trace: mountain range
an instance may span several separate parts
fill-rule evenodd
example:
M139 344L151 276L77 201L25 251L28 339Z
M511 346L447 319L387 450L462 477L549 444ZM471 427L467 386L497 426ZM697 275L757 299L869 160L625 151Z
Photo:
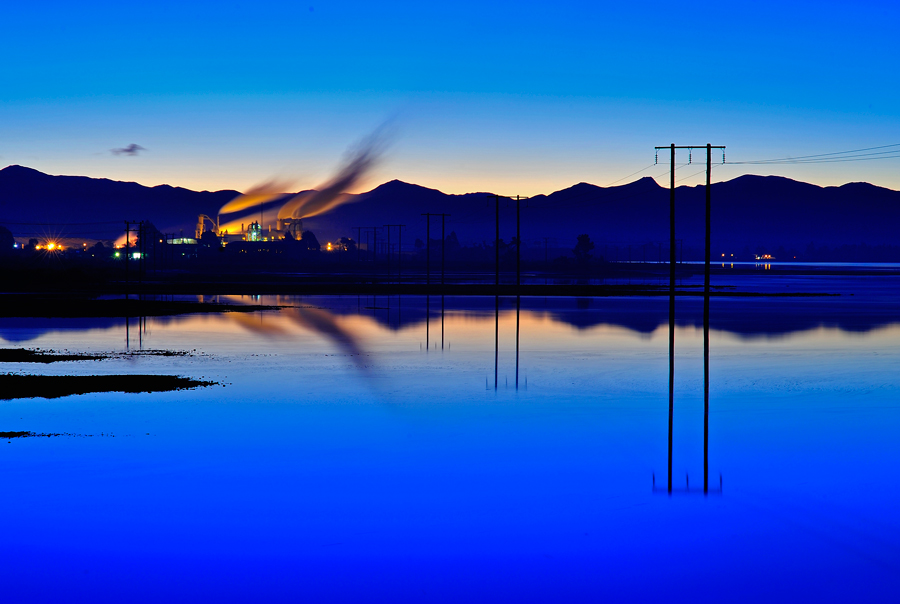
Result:
M860 246L900 247L900 192L866 183L851 183L838 187L822 187L777 176L746 175L711 185L713 257L750 250L786 253L824 247ZM16 237L49 236L104 240L115 239L122 233L125 220L149 220L164 232L192 234L199 214L215 217L219 208L239 194L235 191L198 192L166 185L148 187L135 183L75 176L52 176L20 165L0 169L0 224L10 229ZM523 244L533 249L572 249L579 234L588 233L599 250L630 247L665 250L669 235L669 190L648 177L624 185L604 188L583 182L554 193L519 200ZM363 227L360 240L366 242L366 228L403 223L403 249L426 236L426 213L446 213L445 234L454 232L462 245L489 244L495 237L495 199L485 192L454 195L393 179L365 193L350 196L348 202L323 215L304 219L304 228L314 231L321 242L357 235L356 227ZM684 186L676 188L676 233L686 256L696 255L704 247L705 186ZM500 238L508 242L516 234L516 199L500 198ZM441 238L441 216L431 216L431 238ZM376 236L383 241L388 232L383 227ZM246 219L247 223L259 217L251 210ZM265 214L274 218L277 202ZM397 238L398 228L393 227L390 235Z

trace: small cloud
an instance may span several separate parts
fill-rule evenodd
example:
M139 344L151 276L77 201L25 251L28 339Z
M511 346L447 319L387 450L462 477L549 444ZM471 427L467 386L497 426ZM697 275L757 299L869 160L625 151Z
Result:
M142 151L146 151L145 148L137 144L132 143L122 148L117 148L109 150L115 155L125 155L134 156L138 155Z

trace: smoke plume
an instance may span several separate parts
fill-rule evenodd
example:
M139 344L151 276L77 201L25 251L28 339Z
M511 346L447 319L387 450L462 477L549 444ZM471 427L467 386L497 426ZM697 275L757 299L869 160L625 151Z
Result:
M260 205L287 195L286 190L293 184L292 181L272 179L255 186L243 194L238 196L221 207L218 213L222 214L240 211L252 207L256 207Z
M384 154L391 140L392 123L390 120L382 124L347 153L344 163L335 175L315 190L308 191L295 195L280 207L277 214L277 219L296 218L306 218L322 214L354 198L347 191L362 180L373 168ZM219 214L226 214L259 207L289 194L284 191L294 183L290 181L273 179L257 185L220 207ZM225 226L221 226L222 230L237 230L241 222L241 218L234 218Z
M390 142L389 126L391 122L386 122L359 143L348 155L343 166L334 177L316 190L303 193L294 197L283 205L278 213L278 218L307 218L324 213L348 201L352 197L344 192L352 187L369 173L384 153Z

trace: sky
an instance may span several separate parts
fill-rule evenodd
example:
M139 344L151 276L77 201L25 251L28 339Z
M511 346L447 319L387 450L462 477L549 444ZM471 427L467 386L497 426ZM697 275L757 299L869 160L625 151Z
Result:
M549 193L584 181L603 186L649 176L668 184L667 155L654 165L656 145L725 145L727 162L819 154L900 143L900 109L895 42L900 15L897 2L624 3L582 2L303 2L19 2L5 8L0 91L0 166L20 164L53 174L83 175L204 190L245 189L273 177L294 179L296 191L325 183L352 147L387 120L391 125L392 143L375 171L353 193L395 178L452 193L487 191L508 195ZM861 180L900 190L900 159L803 165L721 165L721 154L714 154L713 181L727 180L745 173L777 174L826 186ZM680 185L702 183L704 154L700 150L675 171ZM132 154L111 152L135 144L145 149Z

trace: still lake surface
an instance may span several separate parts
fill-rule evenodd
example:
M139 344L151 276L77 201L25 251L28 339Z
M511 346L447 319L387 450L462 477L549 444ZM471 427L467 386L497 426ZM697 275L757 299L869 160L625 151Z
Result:
M703 495L703 351L702 298L677 299L672 495L666 494L668 435L668 298L522 298L517 316L516 299L415 297L234 297L236 302L292 305L279 311L148 318L143 327L123 319L1 319L0 345L84 352L154 349L193 351L188 357L133 356L45 365L6 363L2 371L50 374L161 373L217 380L222 386L166 393L101 393L60 398L0 401L0 429L93 435L0 441L3 533L0 568L5 601L249 601L597 601L602 598L629 601L896 601L900 573L900 277L733 277L740 289L840 293L818 298L713 298L711 302L709 454L710 494Z

